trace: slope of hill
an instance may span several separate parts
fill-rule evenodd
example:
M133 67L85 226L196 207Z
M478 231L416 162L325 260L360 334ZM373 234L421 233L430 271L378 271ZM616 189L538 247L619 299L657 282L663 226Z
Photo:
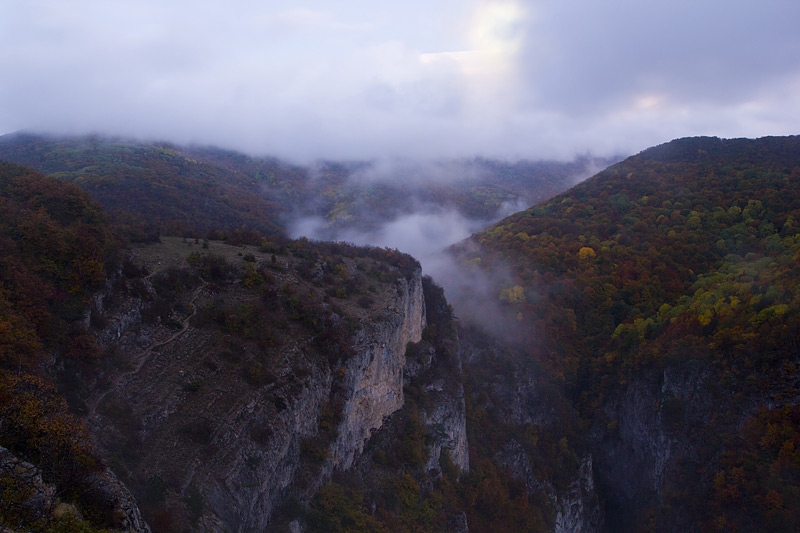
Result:
M392 328L384 304L400 289L380 290L400 273L410 281L409 258L390 250L353 248L286 240L280 233L254 232L241 222L242 203L231 202L207 219L191 203L177 204L183 218L179 223L170 209L174 196L156 194L171 183L178 183L181 198L196 199L230 187L241 192L235 181L245 174L232 162L202 162L201 155L180 153L170 148L90 140L53 140L21 137L3 139L29 161L95 193L109 205L118 231L141 240L153 239L153 233L173 230L191 235L228 236L228 242L258 242L258 248L242 249L192 238L139 247L140 262L107 258L107 274L80 263L100 293L81 292L69 309L91 331L70 330L70 358L57 357L46 373L58 377L61 393L87 422L102 456L138 495L146 516L158 531L174 527L261 526L274 515L279 525L296 518L321 531L342 518L339 503L379 529L414 528L441 529L452 523L535 525L538 530L553 522L549 497L538 495L533 505L517 509L516 501L525 497L501 465L480 453L470 478L459 476L469 465L458 343L448 305L432 285L426 288L426 307L439 319L431 324L419 346L378 357L370 351L392 344L380 339L370 344L370 331ZM288 184L264 189L287 206L293 194L297 207L323 188L346 198L344 205L355 205L364 198L404 198L408 210L419 206L411 193L426 195L430 188L402 190L377 184L364 192L348 180L358 167L328 165L330 175L323 180L277 161L245 159L235 164L254 167L252 179L273 183L277 176ZM317 488L334 472L339 477L351 462L357 464L356 484L365 490L329 499L342 485L328 485L311 501ZM455 187L442 186L436 200L449 207L469 204ZM232 390L248 389L250 400L206 388L203 384L226 382ZM481 189L478 204L492 213L501 205L494 192ZM524 191L526 178L506 168L508 188ZM374 359L399 371L400 382L372 369ZM387 410L366 403L365 389L384 396ZM225 445L232 437L247 454L231 457ZM193 160L205 170L172 177ZM216 160L244 156L197 148ZM236 417L238 427L216 426L213 419ZM369 316L352 339L353 316ZM126 195L122 185L142 189L142 196ZM365 451L363 437L374 432L376 440ZM53 388L50 393L69 417L66 405ZM256 493L248 488L256 477L265 489ZM402 506L388 487L396 487L404 494ZM371 414L367 422L358 422L360 409ZM57 187L53 206L65 205ZM64 253L75 259L83 256L70 248ZM255 404L262 413L261 419L248 410ZM284 450L263 453L264 444ZM553 176L569 167L554 164ZM261 510L254 517L248 510L253 504ZM48 240L43 249L60 249ZM293 424L300 415L308 424ZM502 200L518 196L505 191ZM134 522L141 521L133 504ZM493 506L506 510L499 516Z
M105 282L104 266L110 261L115 244L100 207L75 185L63 183L16 165L0 162L0 422L0 483L0 524L9 528L27 527L39 531L88 531L111 527L140 529L143 523L129 494L106 472L84 424L72 413L56 388L50 371L54 367L92 366L100 352L93 336L85 329L84 320L91 294Z
M406 457L395 463L380 459L382 481L399 483L413 459L419 479L432 480L441 460L455 472L468 467L462 395L459 403L457 375L436 370L457 365L425 344L407 355L406 344L421 341L427 313L419 264L412 258L393 250L280 239L248 247L176 237L119 251L100 207L78 188L12 164L0 164L0 242L3 248L0 301L0 526L35 531L93 531L99 527L149 532L133 499L106 464L132 488L154 530L263 528L277 512L281 520L304 516L303 506L330 476L359 460L365 445L391 414L405 435L385 447L404 442ZM436 380L436 400L404 412L404 379ZM333 516L322 508L315 510L311 521L323 524ZM435 512L437 522L445 521L454 508L443 506ZM432 313L450 318L443 299ZM423 502L428 489L415 494ZM398 511L387 508L386 520Z
M794 450L800 442L797 366L800 355L800 232L800 137L750 139L684 138L641 152L550 200L496 223L456 248L463 265L488 271L506 270L512 274L494 288L502 314L494 328L525 353L548 379L563 387L589 432L576 445L590 450L595 459L595 477L605 501L609 527L623 532L659 524L658 530L713 530L796 529L800 523L800 458Z
M179 149L168 145L146 144L96 138L53 138L22 134L11 134L0 138L0 158L29 166L53 177L76 184L98 201L118 225L126 225L129 232L136 240L147 240L158 234L204 236L213 230L233 231L238 228L256 230L265 235L278 235L283 231L277 222L281 208L261 196L259 183L251 177L194 159Z
M251 230L275 238L285 228L311 216L319 221L316 238L333 239L345 230L370 231L403 215L421 212L454 211L470 221L482 222L493 220L556 194L611 161L584 157L568 163L548 162L507 163L483 160L417 164L403 163L393 169L366 162L343 163L323 162L307 167L289 164L273 158L253 158L234 152L208 147L180 147L164 144L148 144L94 137L74 138L55 138L19 133L0 137L0 158L29 166L60 179L76 183L99 201L117 223L124 225L135 239L143 240L155 233L198 236L229 237L258 242Z

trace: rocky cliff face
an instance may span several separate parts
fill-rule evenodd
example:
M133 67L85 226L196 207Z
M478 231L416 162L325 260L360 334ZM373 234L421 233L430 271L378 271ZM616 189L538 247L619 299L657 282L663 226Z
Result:
M696 449L703 441L702 433L712 419L719 418L724 410L719 397L715 400L715 387L709 371L685 365L681 367L669 367L661 372L642 375L634 379L615 396L606 402L594 426L597 478L606 499L609 525L621 531L632 530L641 511L661 505L666 487L681 464L700 471ZM667 531L691 531L696 525L680 523L681 513L675 513Z
M531 465L527 452L518 441L511 439L505 445L496 458L501 465L509 469L515 477L523 481L530 495L541 491L546 495L555 514L553 529L554 533L590 533L602 531L604 524L604 516L595 487L594 480L595 475L592 457L588 455L582 459L577 474L573 476L565 490L558 491L549 481L537 478Z
M75 506L61 502L55 486L44 482L41 471L33 465L17 458L4 447L0 447L0 478L3 488L3 498L0 502L0 510L5 520L9 520L9 515L15 516L22 524L50 524L53 528L65 527L65 522L83 518ZM116 529L128 532L147 533L151 531L141 514L132 495L110 470L93 473L85 482L86 497L93 498L96 512L102 512Z
M398 274L394 281L376 286L376 300L368 312L320 303L311 314L302 315L307 323L336 324L350 318L355 327L346 356L320 350L314 337L292 322L277 342L255 332L249 335L267 340L257 343L222 333L196 316L204 310L239 301L239 309L250 305L251 293L236 283L210 285L201 281L181 293L176 308L167 320L145 321L157 297L151 279L136 280L138 292L107 311L98 338L112 355L115 366L99 379L87 401L88 421L109 463L134 488L150 518L163 522L153 526L157 531L180 526L204 531L238 531L263 530L281 504L290 497L308 500L336 469L348 469L363 450L366 441L404 402L403 390L406 344L420 341L427 320L420 269L407 278ZM308 285L293 276L291 259L286 259L278 280L291 295ZM107 294L96 299L96 312L108 298Z
M582 459L577 476L572 480L567 491L558 495L555 502L556 514L554 533L587 533L600 531L604 521L597 493L594 486L594 475L593 462L590 455Z
M347 393L342 422L339 426L338 437L331 448L331 467L346 470L361 452L372 431L380 428L386 418L403 406L403 379L406 362L405 354L408 343L420 342L426 322L421 271L417 271L410 280L399 278L396 286L397 296L384 310L379 321L364 325L358 332L354 343L356 355L347 361L342 387Z
M429 448L429 458L426 467L429 471L435 468L441 468L441 458L443 450L447 450L454 465L464 472L469 471L469 458L466 425L466 417L465 402L463 386L458 382L450 391L444 378L435 381L426 387L430 400L430 406L423 412L423 421L432 436Z
M499 445L493 457L495 462L524 484L528 494L544 504L552 514L550 526L556 533L577 532L589 533L604 531L604 514L595 485L596 472L591 452L582 445L577 453L566 436L576 440L578 424L568 406L570 402L551 384L537 378L535 368L525 364L525 358L512 348L474 329L464 329L465 365L472 377L472 393L478 409L485 410L491 419L499 422L494 440ZM542 455L540 448L553 450L549 456ZM537 434L534 440L527 436L533 433Z

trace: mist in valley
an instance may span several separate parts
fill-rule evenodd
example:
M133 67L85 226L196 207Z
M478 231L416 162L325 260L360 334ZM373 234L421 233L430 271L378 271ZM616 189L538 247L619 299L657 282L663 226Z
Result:
M484 271L474 265L461 265L448 248L510 215L528 208L535 200L549 196L553 191L528 190L525 195L504 201L492 209L492 217L469 216L452 205L425 200L426 187L437 184L453 187L492 183L493 176L479 165L460 162L418 163L405 161L400 165L393 163L378 163L360 166L347 180L348 186L361 191L376 187L402 188L408 196L402 196L402 203L392 207L402 212L391 216L371 211L368 206L358 202L348 211L346 220L330 219L320 215L289 217L286 223L287 231L292 238L304 237L313 240L347 242L355 244L396 249L414 257L421 263L423 274L431 276L443 289L458 318L487 330L500 333L508 326L499 320L499 291L511 282L510 270L495 265L491 272ZM561 169L559 191L585 179L610 162L588 157ZM542 166L564 164L539 162ZM309 211L321 206L306 206Z

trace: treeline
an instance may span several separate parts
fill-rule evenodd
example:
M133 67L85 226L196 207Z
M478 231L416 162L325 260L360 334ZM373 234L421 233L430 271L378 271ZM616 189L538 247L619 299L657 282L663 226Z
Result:
M204 237L212 231L232 232L238 228L256 231L265 236L280 235L284 230L277 221L282 209L263 195L262 185L251 176L197 159L168 144L140 144L89 137L56 139L23 134L4 136L0 151L3 158L32 167L48 175L77 185L101 205L121 231L134 240L147 241L159 234Z
M711 392L725 409L703 429L709 448L696 451L709 465L704 474L688 471L670 486L664 506L691 505L695 517L714 531L719 527L745 530L761 516L791 529L799 524L797 490L800 484L787 469L765 468L770 456L755 454L737 445L721 442L713 433L736 435L737 419L754 398L770 396L777 408L757 418L797 431L796 416L780 407L795 396L796 359L800 350L800 297L797 264L800 250L800 137L748 140L684 139L653 148L614 166L560 196L506 219L473 237L481 251L460 247L463 262L488 270L509 264L515 277L497 291L509 321L520 326L510 330L510 339L566 389L587 424L608 397L645 372L676 365L694 365L712 372L719 387ZM730 486L730 468L744 460L755 461L738 486L739 498L730 499L731 490L711 489L714 467ZM688 407L677 400L671 406L678 428ZM646 519L667 518L657 512ZM792 442L792 432L781 442ZM724 450L724 462L715 461Z
M496 218L508 202L529 205L566 189L595 163L605 166L612 161L579 158L572 162L505 162L477 159L398 168L394 177L379 175L385 171L368 162L318 162L311 166L292 165L271 157L255 157L211 147L180 147L164 143L142 143L94 136L57 138L18 133L0 137L0 158L33 167L43 173L77 184L103 205L111 218L131 239L145 242L160 234L214 238L208 232L256 231L269 238L282 233L285 221L308 216L324 217L334 234L347 226L365 231L403 215L420 212L420 205L430 209L452 209L475 221Z

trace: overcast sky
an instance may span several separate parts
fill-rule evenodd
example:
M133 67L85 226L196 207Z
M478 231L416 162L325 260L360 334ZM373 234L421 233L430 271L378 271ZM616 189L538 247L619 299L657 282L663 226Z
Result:
M208 144L301 160L324 158L489 156L511 158L569 158L577 153L629 154L673 138L700 134L727 137L800 134L800 0L460 0L384 2L361 0L317 1L243 0L0 0L0 135L21 129L62 133L99 133Z

